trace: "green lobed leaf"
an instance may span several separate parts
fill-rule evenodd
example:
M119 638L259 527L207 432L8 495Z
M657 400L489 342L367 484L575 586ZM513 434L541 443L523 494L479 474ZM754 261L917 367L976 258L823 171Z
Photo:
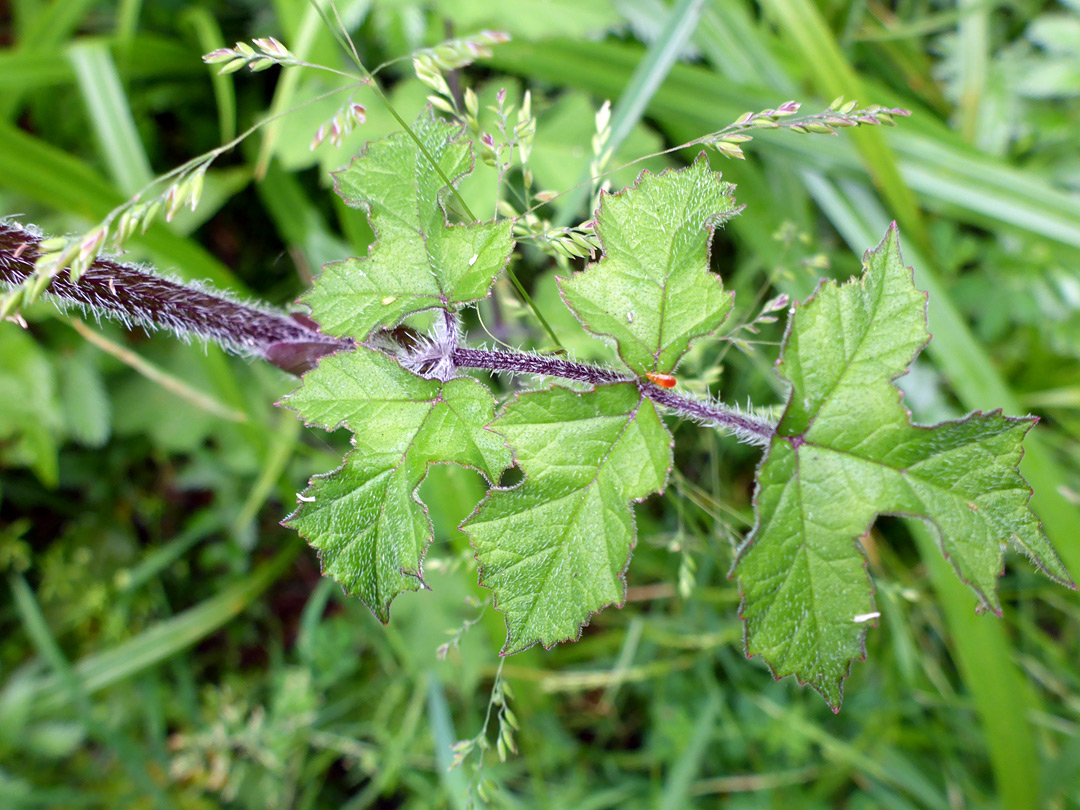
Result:
M461 528L470 536L479 562L481 584L494 590L496 607L505 613L508 634L503 654L520 651L540 641L545 647L577 637L591 614L610 604L621 604L625 595L624 575L635 540L635 522L629 503L664 488L672 460L671 437L652 405L632 383L601 386L583 395L560 387L522 394L506 406L492 428L506 437L526 478L518 487L494 490Z
M494 419L494 401L488 388L468 377L444 382L423 379L402 368L394 359L362 346L354 351L327 357L303 377L302 386L284 400L308 423L330 429L344 425L354 433L353 446L339 470L313 478L300 498L301 506L285 521L319 551L324 573L342 584L350 595L357 595L384 622L388 621L390 603L398 593L423 588L422 559L433 532L426 510L415 494L432 463L451 462L476 469L493 483L513 459L501 437L485 428Z
M364 340L376 327L393 327L411 313L440 307L453 308L485 297L496 276L506 266L513 248L510 221L449 225L442 203L447 185L408 133L399 132L370 144L347 168L335 173L336 191L351 206L366 209L377 238L365 259L352 258L327 265L303 299L325 333ZM433 117L428 111L417 119L411 128L447 179L455 182L472 170L472 144L459 140L461 128Z
M789 402L758 473L755 528L740 550L733 570L742 591L747 655L761 655L777 677L792 674L815 688L838 710L851 660L863 657L866 628L874 613L872 589L858 542L879 513L923 518L957 573L977 594L981 608L1000 612L996 591L1006 541L1023 552L1050 577L1069 586L1073 583L1028 507L1031 491L1017 470L1024 436L1036 420L977 412L963 419L928 427L913 426L892 381L903 374L928 340L925 294L915 289L911 270L903 266L895 224L880 245L864 257L864 277L841 286L826 281L791 317L778 372L791 384Z
M603 246L604 258L569 278L559 280L563 298L589 331L615 339L621 359L637 373L672 371L695 339L713 332L729 315L733 296L724 290L720 277L709 272L709 249L714 227L737 214L732 185L721 181L703 154L689 167L656 175L643 172L636 185L620 193L604 196L597 218L597 233Z

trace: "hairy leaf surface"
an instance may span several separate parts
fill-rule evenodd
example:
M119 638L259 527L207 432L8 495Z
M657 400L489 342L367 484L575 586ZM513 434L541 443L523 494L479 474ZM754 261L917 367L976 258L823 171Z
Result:
M583 395L560 387L523 394L507 406L492 428L507 437L526 479L519 487L493 491L463 527L472 540L481 569L481 584L494 589L496 606L506 614L508 634L503 654L513 653L541 641L546 647L577 636L591 614L610 604L621 604L625 594L624 574L635 539L634 515L628 501L639 500L663 488L671 462L671 437L650 402L631 384L603 385Z
M755 528L740 551L734 571L742 592L747 654L763 656L777 677L792 674L815 687L837 709L851 661L863 657L866 626L874 611L871 586L858 542L878 514L906 515L925 519L960 577L976 591L981 607L999 612L995 581L1002 571L1004 542L1026 553L1049 577L1069 585L1072 581L1027 506L1031 491L1016 469L1022 455L1021 441L1035 420L976 412L961 420L928 427L913 426L892 381L902 374L928 340L925 294L915 289L911 269L903 267L895 225L880 245L864 257L865 275L842 286L825 281L811 299L794 311L779 365L780 374L792 384L788 404L758 474Z
M349 205L366 209L377 238L365 259L353 258L327 265L303 299L312 309L312 315L326 334L364 339L377 327L393 327L409 314L437 307L453 308L485 297L496 275L507 265L513 246L510 221L468 224L448 224L442 203L448 186L408 133L399 132L370 144L347 168L335 174L337 192ZM460 128L423 113L413 125L413 130L447 179L455 182L473 169L471 143L459 141Z
M326 357L304 377L302 387L285 399L308 423L330 429L343 425L354 431L353 447L339 470L315 478L300 497L301 507L285 521L319 550L324 572L342 584L348 593L358 595L383 622L389 619L389 604L397 594L422 587L422 556L433 535L426 510L415 495L431 463L452 462L477 469L493 482L511 462L511 454L500 436L484 428L494 419L494 402L489 389L471 378L459 378L445 383L419 378L385 355L362 346L355 351Z
M732 295L724 290L720 277L709 272L709 249L714 227L737 214L732 185L721 181L702 155L689 167L656 175L643 173L635 187L603 198L597 220L597 230L605 256L597 263L558 283L567 303L590 332L615 339L621 359L637 374L672 371L695 339L711 333L724 322L732 306Z

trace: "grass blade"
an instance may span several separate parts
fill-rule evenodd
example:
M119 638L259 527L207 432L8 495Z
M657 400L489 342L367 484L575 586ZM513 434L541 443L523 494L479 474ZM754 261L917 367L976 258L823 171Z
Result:
M1032 728L1026 716L1038 708L1022 673L1013 661L1013 651L1002 622L992 615L974 614L972 594L958 579L933 538L920 521L910 520L905 522L918 543L921 557L929 572L949 627L952 652L965 684L971 692L984 733L1001 807L1011 810L1034 810L1041 807L1039 781L1039 757Z
M0 121L0 185L51 208L77 215L96 223L125 199L114 187L83 162L54 146ZM205 280L220 288L243 294L244 289L227 268L207 251L192 241L173 234L161 223L154 225L145 236L133 238L132 245L147 249L158 268L170 270L186 280Z
M428 677L427 715L434 740L436 760L439 777L445 795L455 810L468 810L469 805L466 799L468 787L463 769L459 767L451 769L453 758L452 747L457 740L449 707L443 686L437 677L432 672Z
M75 43L67 51L67 57L73 66L88 118L94 131L99 153L117 187L127 196L132 196L151 181L153 174L140 138L122 85L109 51L101 40Z
M691 802L690 798L692 783L706 754L709 741L720 707L720 698L714 688L703 701L703 707L698 710L698 718L691 735L684 749L680 753L669 773L662 792L663 798L660 810L678 810L690 806Z
M73 669L81 689L90 695L140 673L199 641L222 626L244 610L286 571L303 546L301 542L293 542L246 577L223 590L215 596L175 616L160 622L137 636L110 649L81 660ZM60 676L52 675L40 679L28 692L36 712L56 712L71 703L71 693L61 688Z
M866 752L866 740L854 742L837 737L823 727L804 717L799 708L783 706L762 695L753 696L749 699L773 720L781 724L787 734L805 738L816 743L821 747L824 758L837 765L851 769L895 788L919 801L921 806L935 810L949 810L952 806L945 796L927 783L917 783L908 778L908 768L898 768L895 762L882 761Z
M616 104L612 114L610 148L617 149L641 119L650 101L662 84L696 27L704 0L680 0L670 13L659 36L649 48Z
M650 46L621 93L612 113L610 138L606 147L614 154L642 117L650 101L662 84L695 29L704 0L680 0L671 10L658 37ZM584 184L562 198L558 206L556 221L567 223L577 214L589 195L591 178L587 176L582 178Z
M196 53L167 38L150 35L141 35L134 38L124 51L124 77L129 80L151 78L183 78L194 77L205 70ZM0 86L5 98L11 93L68 85L75 81L74 68L69 60L59 59L51 52L24 51L17 49L0 50ZM79 43L100 42L106 45L115 58L120 51L120 44L116 39L85 37L80 39Z
M24 54L39 54L55 59L55 52L64 41L75 31L93 4L92 0L56 0L31 20L24 30L19 30L15 51ZM5 122L13 118L20 108L24 92L22 88L18 88L0 97L0 122Z
M287 43L291 52L300 60L308 59L322 24L320 13L314 1L306 7L293 40ZM267 115L271 117L281 114L290 107L294 99L301 75L299 71L294 69L281 73L270 108ZM261 180L266 173L273 155L281 123L276 121L267 125L262 132L262 138L255 164L254 173L256 178Z
M830 98L845 95L850 98L866 99L865 89L856 71L847 61L817 8L808 0L766 0L764 4L796 47L802 58L801 64L813 78L820 95ZM910 240L929 253L929 236L914 196L901 177L894 154L879 131L873 128L860 128L849 133L862 157L864 166L885 198Z
M958 46L957 52L960 71L959 129L965 140L972 142L977 141L979 110L986 83L989 59L988 48L990 37L988 12L981 0L958 0L958 10L965 12L960 18L957 28Z
M172 375L128 349L112 341L91 329L78 318L70 318L68 322L83 338L120 361L148 379L198 408L223 419L241 423L249 421L246 413L228 407L212 397L191 387L182 380Z
M232 532L238 536L243 536L251 529L260 509L264 506L293 456L300 438L302 425L291 412L282 412L278 425L272 435L267 453L262 462L259 475L232 524Z
M65 657L50 629L33 592L20 574L11 574L8 580L17 612L25 630L41 656L47 660L60 687L57 691L76 704L77 712L84 726L96 737L112 749L120 763L145 795L153 796L157 807L171 807L162 789L150 777L148 761L144 750L115 730L97 720L93 714L88 695L77 675Z
M185 530L164 544L155 548L147 554L137 563L118 577L117 592L122 595L128 595L147 585L190 550L194 546L211 534L221 528L222 520L217 516L209 512L203 512L193 517Z
M237 129L235 91L232 74L222 75L213 65L209 69L218 111L219 134L222 144L235 138ZM225 46L225 39L216 20L205 7L189 7L182 17L182 23L192 30L202 53L207 53Z

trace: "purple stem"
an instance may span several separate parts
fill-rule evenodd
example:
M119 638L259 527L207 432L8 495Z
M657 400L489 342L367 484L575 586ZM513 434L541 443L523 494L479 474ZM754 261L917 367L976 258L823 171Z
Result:
M289 314L233 300L220 294L181 284L150 273L136 266L106 258L98 258L76 283L72 281L67 268L54 275L47 292L62 306L74 305L84 310L120 321L129 327L137 325L149 330L166 329L182 337L193 335L219 344L232 351L259 356L289 373L298 374L314 366L319 357L353 346L353 341L323 335L311 320L300 314ZM12 222L0 220L0 283L15 286L25 281L33 272L41 236Z
M704 401L645 382L639 382L639 387L645 395L656 403L705 425L726 428L740 438L749 443L767 447L775 432L775 425L761 417L747 413L713 402Z
M593 384L603 384L633 381L635 379L604 368L533 354L461 348L455 348L451 356L455 366L482 369L493 371L505 371L555 377Z
M478 349L454 348L451 355L454 366L556 377L597 385L627 382L635 383L643 395L659 405L704 425L727 429L743 441L761 446L768 446L776 427L764 418L737 410L719 403L702 400L659 387L646 379L629 376L601 367L532 354Z
M148 329L168 329L181 337L196 336L238 352L259 356L284 370L298 375L315 366L320 357L355 346L352 340L322 335L316 324L304 315L283 313L168 280L132 265L101 257L74 283L66 268L55 275L47 292L63 306L75 305L96 314ZM643 394L657 404L699 423L729 430L743 441L768 447L775 429L769 420L711 401L698 399L659 387L647 380L602 367L534 354L457 347L457 320L448 313L442 342L426 347L432 362L442 359L448 379L457 367L556 377L596 385L634 382ZM0 284L15 286L27 280L33 272L41 236L13 222L0 220Z

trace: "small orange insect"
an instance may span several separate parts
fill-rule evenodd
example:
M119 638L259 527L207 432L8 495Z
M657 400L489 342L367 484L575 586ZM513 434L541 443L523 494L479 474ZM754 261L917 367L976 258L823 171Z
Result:
M645 375L652 383L663 388L669 389L675 387L677 381L675 377L671 375L651 372L647 372Z

